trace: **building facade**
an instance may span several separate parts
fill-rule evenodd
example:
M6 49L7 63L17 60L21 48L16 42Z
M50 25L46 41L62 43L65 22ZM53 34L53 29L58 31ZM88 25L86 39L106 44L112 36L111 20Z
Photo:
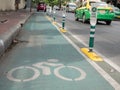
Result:
M16 10L16 3L18 6L17 5L18 9L21 9L25 7L25 0L0 0L0 11L12 10Z

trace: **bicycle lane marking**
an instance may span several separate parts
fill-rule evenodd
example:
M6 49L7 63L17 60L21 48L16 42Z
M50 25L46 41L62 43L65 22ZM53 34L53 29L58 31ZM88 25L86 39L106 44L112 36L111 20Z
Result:
M65 68L65 66L60 66L59 68L58 66L57 70L56 68L54 72L56 76L64 80L71 81L79 81L83 79L85 79L86 75L86 74L82 69L72 66L66 66L68 68L72 68L79 71L81 75L80 77L73 79L67 78L61 75L60 76L59 70L63 68Z
M111 85L106 82L92 67L88 62L86 62L84 58L81 58L81 55L78 53L76 51L72 45L65 40L64 39L61 35L57 32L54 33L56 34L53 34L55 30L56 31L57 31L56 29L52 28L52 29L45 31L47 30L43 30L50 36L48 37L47 38L45 33L44 37L46 41L45 45L41 47L34 47L35 49L35 51L33 51L33 47L22 48L24 49L21 53L16 53L13 55L20 54L19 57L26 57L24 58L18 59L17 62L18 64L20 61L20 63L19 66L23 65L21 62L21 61L24 62L26 58L29 59L30 59L31 62L24 65L29 65L30 65L37 62L41 62L45 61L50 58L54 58L60 60L60 64L61 62L66 66L73 66L77 67L77 66L84 70L87 74L86 78L84 80L75 82L77 81L70 82L63 80L62 80L58 78L53 78L56 77L52 75L46 76L42 76L41 72L40 74L40 78L35 79L37 80L33 80L23 83L14 83L16 82L11 83L12 81L5 81L0 83L5 83L7 82L11 84L8 85L9 87L2 86L1 89L2 90L7 90L11 89L13 90L17 90L17 88L15 88L16 87L20 85L21 87L18 89L26 90L26 89L31 90L36 90L42 88L42 89L51 90L49 89L54 90L59 88L59 90L77 90L80 88L82 88L86 90L93 90L95 86L97 89L95 90L114 90ZM12 62L12 67L16 66L14 62ZM64 72L62 72L63 73L62 76L67 77L63 75L65 73L66 75L67 71ZM77 73L68 73L70 74L74 75ZM29 83L31 85L28 87L26 87ZM34 71L30 69L27 70L35 72ZM93 73L97 74L96 75L95 74L93 78ZM29 57L31 56L29 55L34 55L34 58L33 56ZM46 42L49 40L51 42ZM27 57L25 55L27 52ZM26 88L21 88L25 86ZM49 23L50 27L52 26ZM53 35L56 36L53 38ZM8 88L9 89L4 89L4 88ZM52 38L48 38L51 36ZM23 51L26 50L25 53ZM61 73L61 71L60 69L60 75ZM19 75L20 71L19 73L16 75ZM10 59L14 60L13 58ZM52 39L53 43L51 41ZM70 76L69 80L71 78ZM42 30L41 27L40 29ZM29 78L24 78L27 79ZM42 16L41 18L43 18ZM56 42L57 40L57 44ZM62 45L61 43L62 41ZM9 58L8 60L10 60ZM7 71L9 71L8 69ZM86 86L87 84L87 88ZM14 87L12 86L16 86ZM30 54L29 53L30 51ZM90 83L91 82L93 83ZM88 84L89 83L91 84Z
M45 75L50 75L51 73L51 71L49 67L44 65L55 66L53 67L58 66L55 70L54 68L54 72L55 76L56 76L61 79L69 81L75 81L73 80L78 81L84 79L85 79L86 75L86 73L81 69L74 66L64 66L63 64L59 64L58 62L58 64L45 62L40 62L38 63L31 65L35 67L27 66L22 66L14 68L9 71L8 70L7 77L8 79L12 81L19 82L26 82L31 81L37 79L40 75L40 71L38 69L43 69L42 70L42 74ZM13 76L13 73L18 70L20 70L21 69L29 69L33 71L34 73L35 74L31 77L27 79L24 79L20 80L22 79L17 79L17 78ZM67 77L61 75L59 71L63 68L67 68L65 67L70 68L77 70L80 74L80 76L79 77L72 80L71 78L67 78ZM35 68L39 68L37 69Z
M28 66L19 66L21 67L17 67L10 70L7 74L7 78L12 81L19 82L27 82L33 80L34 80L39 77L37 76L40 76L40 72L36 69ZM34 71L34 75L30 78L22 80L15 78L14 79L13 73L14 71L22 69L26 69L24 68L29 69L33 71Z

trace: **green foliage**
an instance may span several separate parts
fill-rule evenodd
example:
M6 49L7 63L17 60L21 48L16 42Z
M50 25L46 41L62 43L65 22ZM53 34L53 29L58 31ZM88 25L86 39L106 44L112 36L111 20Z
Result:
M54 5L65 4L65 2L70 2L72 0L31 0L35 3L42 2L44 2L50 5Z
M58 4L58 0L45 0L43 1L51 6L57 5Z
M42 0L32 0L32 2L36 4L40 2Z
M69 0L32 0L33 2L37 4L37 3L41 2L45 2L47 4L51 6L57 5L58 6L67 4L65 3L71 1Z

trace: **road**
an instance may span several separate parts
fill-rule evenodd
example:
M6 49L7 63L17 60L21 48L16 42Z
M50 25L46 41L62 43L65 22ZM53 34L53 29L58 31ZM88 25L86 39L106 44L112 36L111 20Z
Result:
M111 25L107 25L103 22L101 22L97 23L96 27L95 36L94 51L95 51L101 55L104 59L110 61L111 63L111 61L119 66L120 66L120 39L119 34L120 36L120 21L113 21ZM80 41L87 47L88 47L89 39L90 28L90 24L89 23L83 24L81 20L77 21L75 21L74 14L75 13L67 13L66 16L67 14L66 21L66 28L71 34L71 35L75 36L76 39ZM56 19L57 17L56 21L60 23L61 23L61 15L62 15L60 11L58 13L57 11Z
M108 75L105 71L93 62L84 57L77 47L75 47L75 44L60 32L48 19L44 13L45 12L41 12L39 13L34 13L27 21L23 26L21 31L16 39L18 39L18 43L17 43L12 47L1 57L0 64L0 90L80 90L78 89L87 90L120 90L120 80L119 76L120 74L116 71L109 72L113 75ZM100 64L104 65L104 62L100 62ZM111 68L107 68L110 69L111 71Z

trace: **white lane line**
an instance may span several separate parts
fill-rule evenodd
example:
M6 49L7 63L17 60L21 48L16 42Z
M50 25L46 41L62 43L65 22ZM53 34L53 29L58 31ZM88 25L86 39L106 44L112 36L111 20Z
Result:
M94 51L104 58L104 61L112 67L119 72L120 72L120 67L113 62L111 61L106 57L101 54L95 50ZM84 46L88 47L88 44L87 44L76 36L77 35L73 35L72 32L66 32L68 33L78 41L84 45ZM57 23L60 27L62 25L58 23ZM67 29L66 28L66 30L67 30Z
M116 70L119 72L120 72L120 67L114 63L104 56L95 50L94 51L104 58L104 61L114 68ZM73 36L71 32L67 32L78 41L87 47L88 47L88 45L78 38L78 37L74 35Z
M114 90L120 90L120 84L118 83L107 73L99 66L94 62L90 60L81 52L79 47L72 42L69 38L62 33L60 32L58 27L54 25L57 29L63 36L66 40L68 40L69 43L72 44L72 45L80 54L84 56L87 61L99 72L104 78L105 80L109 82L112 87L116 89Z

